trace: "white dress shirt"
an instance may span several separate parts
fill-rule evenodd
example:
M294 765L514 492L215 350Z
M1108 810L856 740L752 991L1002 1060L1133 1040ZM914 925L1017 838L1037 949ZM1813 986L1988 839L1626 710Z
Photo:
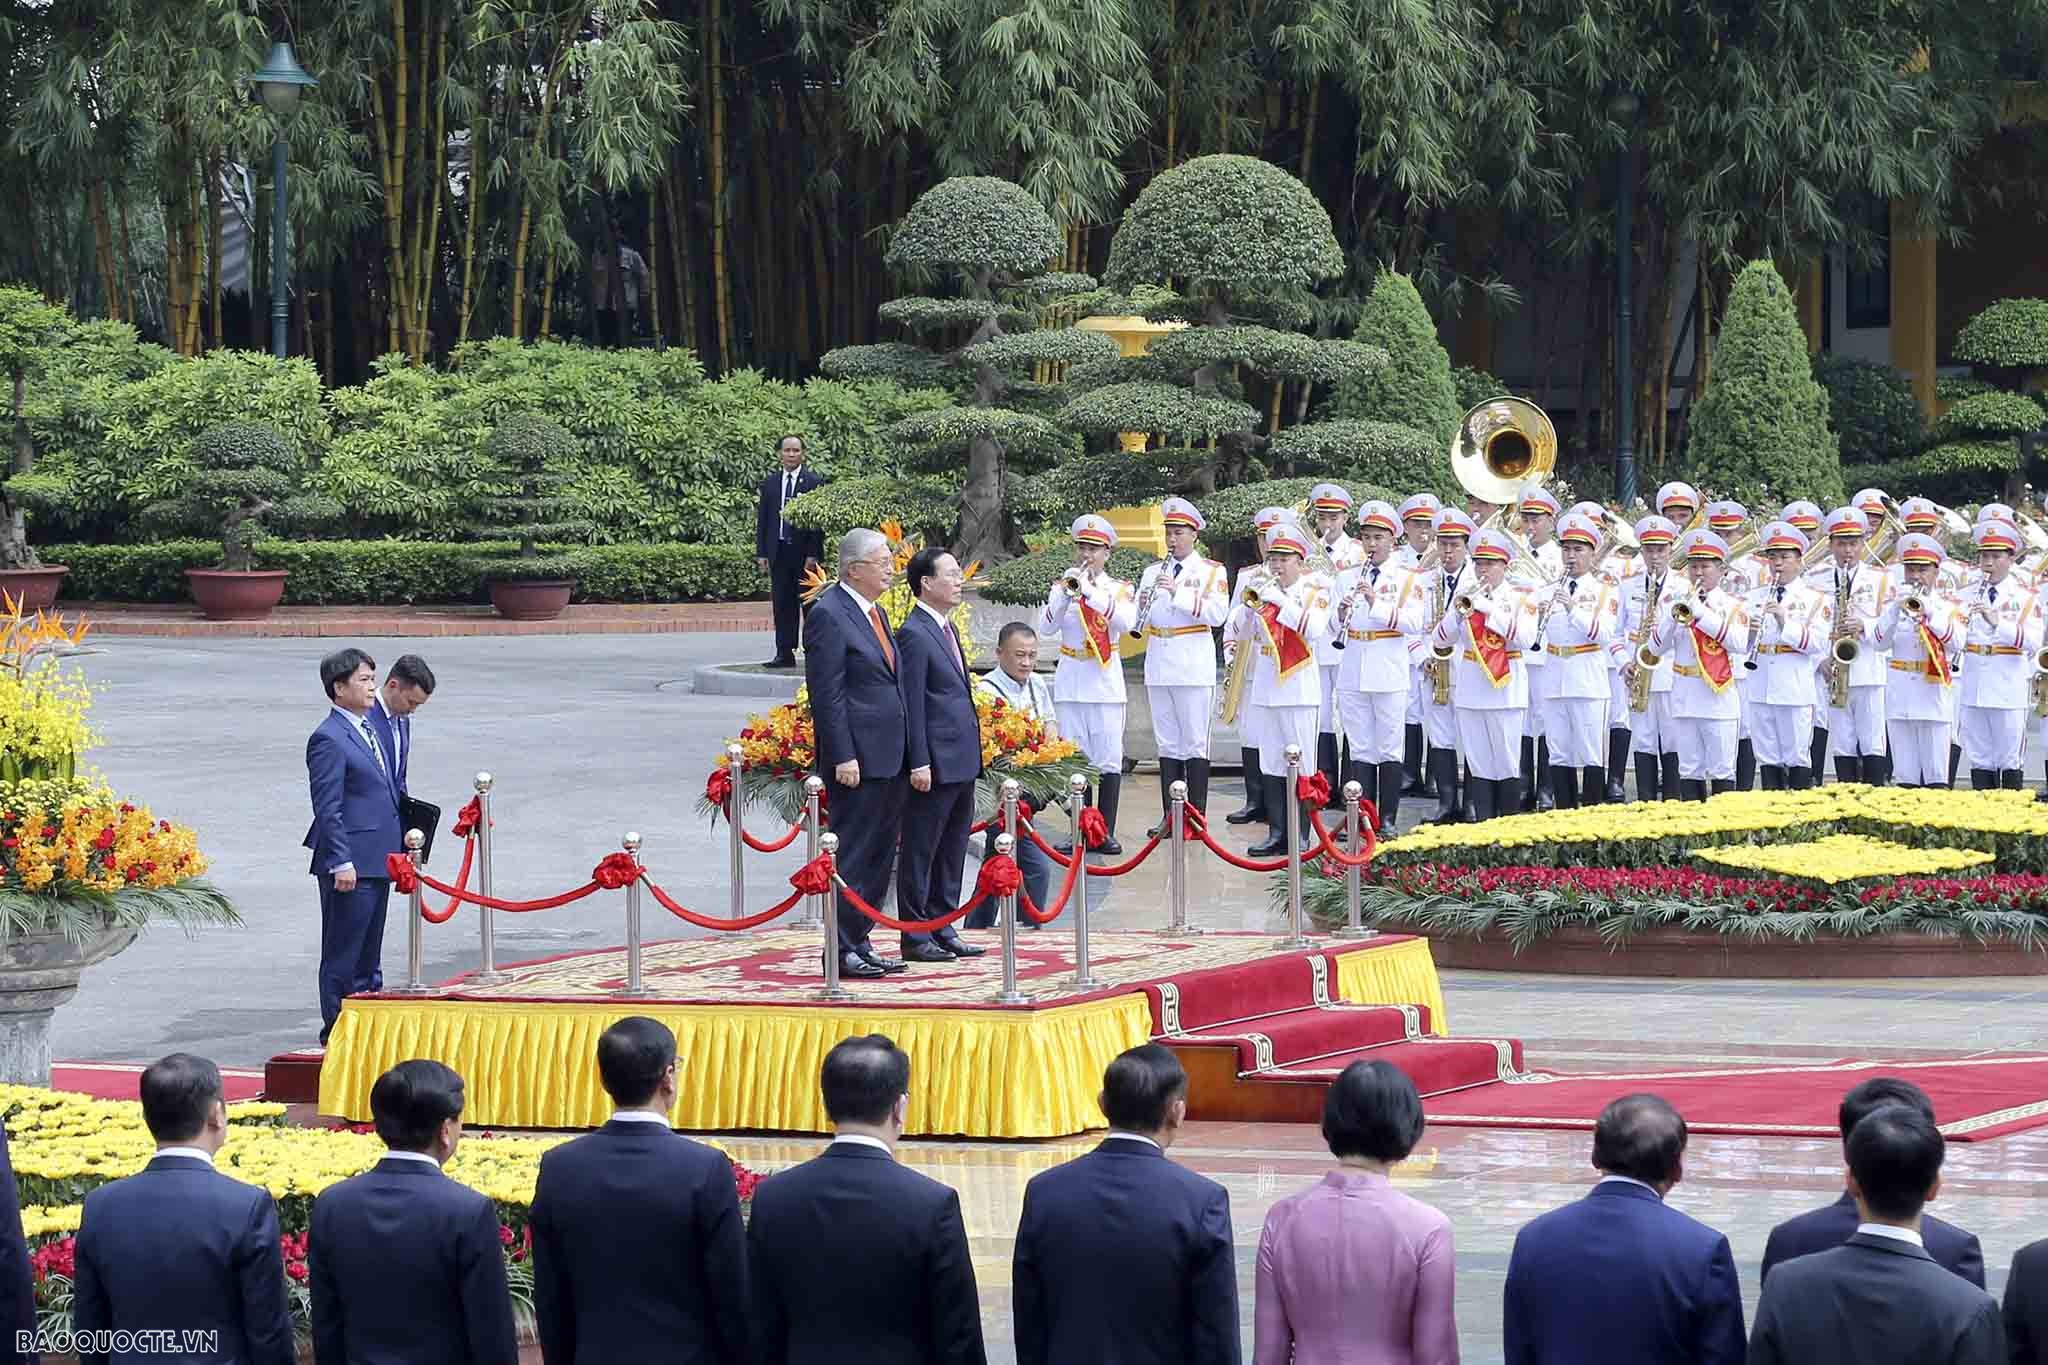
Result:
M633 1122L657 1124L665 1128L670 1126L667 1116L644 1110L614 1110L611 1121Z
M1924 1238L1919 1230L1894 1225L1868 1222L1862 1222L1856 1229L1857 1234L1877 1236L1907 1243L1924 1249Z
M441 1166L439 1161L428 1153L387 1149L382 1160L394 1159L425 1164L439 1171Z
M894 1158L894 1153L887 1143L867 1135L851 1134L836 1134L829 1145L851 1145L871 1147L880 1150Z
M158 1148L152 1157L178 1157L198 1159L207 1163L211 1168L215 1163L214 1153L201 1148L184 1146L172 1146Z

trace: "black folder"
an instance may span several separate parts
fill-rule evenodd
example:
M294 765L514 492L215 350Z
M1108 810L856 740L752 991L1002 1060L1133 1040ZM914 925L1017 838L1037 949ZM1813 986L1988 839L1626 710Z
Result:
M440 807L408 796L402 796L400 800L401 838L407 830L419 829L425 838L420 851L420 861L423 865L428 862L442 813Z

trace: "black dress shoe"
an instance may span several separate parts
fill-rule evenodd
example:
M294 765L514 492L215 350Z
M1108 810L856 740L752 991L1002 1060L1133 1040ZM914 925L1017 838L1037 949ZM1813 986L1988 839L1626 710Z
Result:
M887 957L876 952L870 947L864 945L855 951L868 964L885 973L894 973L906 970L906 965L902 959Z
M957 958L969 958L984 955L988 951L986 947L973 944L965 940L954 930L949 928L934 935L934 941L940 946Z
M1124 851L1119 841L1112 838L1105 841L1090 851L1112 857L1121 856Z
M761 666L770 669L793 669L797 663L792 655L780 655Z
M923 941L912 941L905 944L902 950L905 961L931 964L948 963L956 960L955 955L935 942Z
M845 978L854 978L869 979L880 978L886 974L881 967L871 964L857 953L849 951L840 955L840 977Z

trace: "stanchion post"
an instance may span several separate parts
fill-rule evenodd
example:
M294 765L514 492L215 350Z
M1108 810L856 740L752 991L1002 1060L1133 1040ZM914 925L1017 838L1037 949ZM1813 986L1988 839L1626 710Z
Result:
M839 837L827 831L819 838L820 856L827 858L830 874L826 890L820 895L823 953L824 985L818 998L828 1001L844 1001L852 997L840 981L840 953L834 888L837 879L836 856L839 846Z
M1311 946L1311 941L1305 933L1300 840L1301 832L1301 802L1297 793L1301 773L1302 751L1300 745L1286 745L1285 835L1287 844L1287 881L1289 920L1289 936L1285 945L1294 949Z
M1335 937L1345 939L1360 939L1374 936L1376 931L1366 929L1362 923L1362 867L1354 864L1345 868L1346 883L1347 920L1344 927L1336 931ZM1363 846L1361 801L1363 797L1362 787L1357 781L1349 781L1343 787L1348 835L1347 853L1355 858Z
M1000 1005L1021 1005L1028 1001L1018 988L1016 946L1018 894L1013 890L1002 896L999 910L1002 920L1002 984L994 1002ZM1007 832L998 836L995 842L996 855L1015 857L1016 837Z
M424 887L415 877L408 899L408 958L406 985L393 993L405 995L423 995L429 992L423 980ZM420 852L424 844L424 834L418 828L405 832L404 840L407 856L417 873L420 862Z
M1186 835L1187 785L1182 781L1176 781L1169 786L1170 852L1169 870L1170 892L1170 923L1164 934L1175 938L1199 935L1206 931L1189 923L1187 909L1187 839Z
M1076 773L1070 777L1066 806L1070 821L1071 850L1078 855L1084 855L1086 846L1078 826L1079 814L1085 805L1089 784L1084 774Z
M820 842L823 831L823 794L825 785L821 777L814 774L805 778L807 839L807 862L814 862L820 855ZM816 897L805 897L804 917L799 923L799 927L814 927L824 919L824 900Z
M642 907L642 880L637 877L625 887L626 902L627 985L622 995L626 997L646 997L649 993L644 987L643 972L641 911ZM622 838L622 846L638 871L641 867L640 851L643 837L636 831L627 831Z
M474 778L475 797L478 809L475 833L477 844L476 858L477 890L485 898L493 895L493 875L492 790L495 782L490 771L479 771ZM506 978L495 966L494 911L486 906L478 906L480 942L480 968L470 979L479 983L494 983Z
M730 918L737 919L745 915L744 868L744 750L739 743L727 745L728 770L731 780L728 815L729 836Z
M1019 823L1019 803L1021 799L1021 784L1014 778L1004 780L999 790L997 814L998 827L997 836L1008 834L1012 841L1012 857L1015 861L1023 839ZM1000 914L1001 902L999 897L998 909Z

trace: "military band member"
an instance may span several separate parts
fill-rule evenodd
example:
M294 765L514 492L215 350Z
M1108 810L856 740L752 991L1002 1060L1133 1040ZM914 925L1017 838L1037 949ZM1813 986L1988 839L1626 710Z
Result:
M1442 509L1439 500L1429 492L1409 496L1399 507L1403 539L1389 559L1393 567L1414 570L1434 563L1436 514ZM1427 684L1422 668L1411 667L1411 685L1405 716L1403 757L1405 795L1435 795L1425 764L1424 704Z
M1297 745L1303 755L1312 755L1320 688L1314 657L1315 646L1327 638L1331 622L1328 595L1306 568L1309 540L1294 522L1281 522L1268 531L1265 541L1267 573L1254 587L1240 588L1226 626L1226 641L1257 651L1247 683L1241 725L1259 751L1270 837L1248 851L1254 856L1273 857L1286 851L1287 802L1297 799L1289 789L1285 749Z
M1326 482L1317 485L1311 490L1310 503L1321 560L1328 562L1324 573L1323 589L1334 601L1337 575L1363 562L1362 545L1345 531L1354 501L1351 492L1340 485ZM1333 794L1340 789L1338 719L1335 702L1335 688L1341 653L1328 640L1316 649L1321 690L1316 747L1312 757L1316 769L1324 774Z
M1246 792L1245 805L1225 816L1227 823L1237 825L1269 821L1264 801L1264 789L1260 777L1262 759L1255 739L1248 736L1241 723L1239 729L1241 764ZM1235 589L1239 595L1263 582L1267 573L1263 559L1265 539L1272 527L1294 519L1291 509L1279 506L1266 506L1253 515L1254 538L1260 558L1240 571Z
M1963 641L1959 615L1940 590L1939 577L1946 556L1938 539L1911 530L1899 539L1901 590L1887 603L1877 630L1888 655L1886 717L1895 777L1901 787L1947 788L1947 767L1954 712L1955 661Z
M1695 528L1693 524L1702 509L1701 495L1692 486L1681 481L1673 481L1662 486L1658 491L1655 501L1657 512L1676 527L1681 535Z
M1836 640L1855 640L1858 655L1846 668L1848 676L1847 705L1838 707L1825 697L1830 748L1837 781L1882 784L1885 779L1884 701L1887 671L1877 646L1877 622L1890 591L1885 571L1866 562L1868 525L1862 513L1849 506L1832 511L1824 522L1831 559L1809 573L1806 581L1829 598L1834 610L1832 630ZM1842 667L1829 652L1819 660L1822 688L1830 688L1833 671Z
M1742 644L1748 623L1741 601L1720 588L1726 560L1727 544L1710 530L1688 532L1679 543L1690 585L1663 603L1652 636L1652 649L1674 661L1670 711L1679 747L1681 799L1699 800L1733 789L1740 710L1735 688L1736 665L1728 640Z
M1611 649L1606 664L1610 688L1606 764L1606 801L1619 804L1626 799L1625 783L1632 745L1631 718L1619 660ZM1624 554L1618 538L1604 539L1598 569L1612 578L1625 589L1629 581L1644 573L1644 562L1639 550ZM1574 505L1570 514L1583 516L1600 529L1604 538L1609 537L1611 513L1599 502L1587 500Z
M1459 739L1455 699L1455 661L1433 657L1434 635L1446 618L1456 625L1455 598L1474 585L1475 579L1467 556L1475 530L1472 520L1457 508L1443 508L1437 515L1435 526L1438 568L1422 580L1428 591L1425 633L1414 638L1410 648L1423 678L1423 716L1428 747L1427 770L1439 803L1434 821L1455 820L1459 807ZM1437 677L1447 677L1453 684L1440 702Z
M1482 821L1519 810L1519 740L1524 730L1529 700L1528 675L1522 657L1535 635L1536 616L1525 590L1508 582L1508 567L1514 553L1510 540L1500 531L1487 530L1471 538L1471 576L1436 625L1430 640L1437 651L1452 650L1454 710L1459 749L1469 773L1468 807L1472 821ZM1446 527L1439 521L1440 545Z
M1768 570L1757 548L1736 551L1749 514L1739 502L1722 500L1707 502L1704 514L1705 526L1723 539L1730 546L1730 557L1721 587L1732 595L1745 599L1768 578ZM1744 667L1737 673L1737 692L1742 714L1736 764L1736 790L1747 791L1755 786L1757 766L1750 722L1750 694L1754 676L1753 670Z
M1607 710L1610 701L1609 650L1620 626L1620 585L1595 567L1602 534L1593 520L1575 514L1565 517L1558 534L1563 569L1554 591L1538 600L1537 646L1546 655L1542 675L1543 728L1549 746L1551 787L1555 805L1561 809L1601 803L1605 794Z
M1811 501L1795 500L1785 504L1779 513L1778 519L1792 526L1806 536L1810 544L1820 539L1823 517L1821 509ZM1821 785L1825 778L1825 763L1828 746L1827 712L1823 704L1817 703L1814 718L1814 728L1809 757L1815 786Z
M1171 812L1170 790L1174 781L1186 781L1188 806L1205 812L1210 774L1210 728L1216 679L1216 657L1212 632L1226 621L1230 604L1225 566L1199 554L1196 539L1207 523L1191 502L1175 497L1162 504L1162 520L1167 548L1167 558L1147 568L1137 589L1137 625L1146 642L1144 676L1159 759L1163 815Z
M1966 655L1962 668L1959 726L1972 789L2020 788L2024 713L2028 703L2032 657L2042 644L2043 621L2028 590L2014 578L2013 568L2020 542L2016 528L1996 520L1977 523L1973 537L1982 578L1966 592L1961 606L1967 622Z
M1060 658L1054 677L1055 708L1061 734L1074 742L1100 775L1096 804L1107 824L1110 836L1099 851L1114 856L1122 851L1114 836L1122 773L1126 693L1119 643L1135 623L1135 599L1130 585L1112 577L1106 568L1118 536L1106 518L1092 514L1079 517L1070 528L1078 563L1052 585L1040 624L1041 635L1060 639Z
M1899 515L1906 532L1924 535L1942 547L1945 529L1943 509L1929 498L1913 497L1900 504ZM1936 587L1951 596L1961 589L1970 576L1972 567L1969 563L1949 555L1944 546L1942 559L1937 571ZM1890 575L1894 588L1902 587L1907 580L1901 563L1893 566Z
M1369 501L1360 508L1359 535L1366 562L1339 574L1333 634L1341 644L1336 698L1350 753L1346 779L1358 782L1366 799L1378 809L1381 830L1394 830L1403 784L1402 753L1405 718L1414 672L1408 641L1425 627L1429 588L1413 568L1396 568L1391 560L1397 523L1394 509L1385 502Z
M1801 562L1809 546L1805 534L1782 520L1766 527L1761 543L1768 581L1749 595L1750 630L1757 642L1756 657L1750 661L1746 721L1755 749L1763 790L1806 789L1812 786L1811 735L1818 690L1815 662L1828 648L1833 603L1801 578Z
M1661 515L1642 518L1634 526L1645 571L1624 584L1622 631L1610 649L1619 669L1624 713L1629 715L1638 800L1679 799L1680 766L1677 739L1670 710L1672 662L1668 654L1656 648L1652 638L1662 608L1684 586L1670 564L1679 533L1674 523ZM1645 648L1655 656L1646 706L1638 712L1632 705L1636 677L1641 670L1637 655Z
M1547 656L1542 651L1530 651L1523 660L1530 670L1530 704L1521 749L1522 811L1552 809L1555 803L1546 730L1548 687L1546 679ZM1563 558L1556 534L1560 505L1556 497L1543 487L1533 484L1522 493L1517 508L1532 562L1517 560L1509 575L1531 589L1556 583L1563 572Z

